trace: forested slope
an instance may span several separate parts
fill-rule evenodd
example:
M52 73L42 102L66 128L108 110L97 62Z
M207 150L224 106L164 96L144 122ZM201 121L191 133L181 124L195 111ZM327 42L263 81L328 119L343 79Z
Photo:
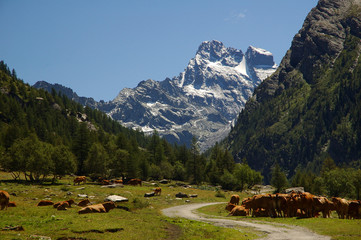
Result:
M228 151L216 146L208 158L201 154L197 145L197 139L193 139L191 147L172 145L160 137L156 131L150 136L146 136L141 132L125 128L102 112L81 105L58 93L54 90L50 93L46 91L35 89L16 77L15 70L11 71L3 61L0 61L0 167L4 170L11 172L16 179L23 175L30 181L42 181L50 178L56 181L57 177L74 173L95 178L99 177L112 178L126 177L128 179L136 177L144 180L164 178L187 181L194 183L209 182L230 189L241 189L252 186L262 181L262 176L249 168L246 164L235 164L232 157Z
M361 158L361 65L360 57L361 49L361 14L360 1L347 1L321 0L315 8L308 15L302 28L294 38L290 49L287 53L275 74L268 78L256 89L253 97L246 105L245 109L240 113L237 123L231 132L226 142L235 158L239 161L246 159L251 167L263 171L266 181L270 181L270 171L276 162L287 171L289 177L293 175L296 169L305 168L310 169L315 172L320 172L323 160L330 157L339 165L359 166Z
M58 95L55 91L51 93L31 87L16 77L15 69L11 71L2 60L0 66L0 136L1 164L4 169L13 172L15 178L22 173L26 174L29 180L39 180L48 175L62 175L70 173L118 177L122 175L129 177L146 177L150 175L149 169L154 162L149 152L157 148L162 148L159 152L164 158L164 164L169 165L169 161L177 161L175 155L182 151L188 154L188 148L177 148L162 140L155 133L154 137L145 136L142 132L125 128L102 112L85 107L69 99L63 95ZM163 176L162 171L157 177Z

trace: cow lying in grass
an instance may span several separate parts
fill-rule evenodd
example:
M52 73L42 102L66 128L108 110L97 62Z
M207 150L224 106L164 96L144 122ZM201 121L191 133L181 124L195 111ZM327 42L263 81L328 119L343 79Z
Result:
M83 199L85 200L81 200L78 204L78 206L82 207L86 207L90 202L89 199Z
M54 205L54 202L53 202L49 200L42 200L36 205L39 206L45 206Z
M54 208L57 208L57 210L68 210L66 209L70 207L72 206L70 205L75 203L73 199L70 199L70 200L58 202L53 205Z
M241 205L240 206L230 203L228 203L225 209L229 211L230 211L230 212L228 216L248 216L249 214L249 209L246 209L245 206Z
M114 202L104 202L106 203L91 205L83 208L78 211L79 214L94 213L102 213L109 212L110 210L115 208L115 206Z

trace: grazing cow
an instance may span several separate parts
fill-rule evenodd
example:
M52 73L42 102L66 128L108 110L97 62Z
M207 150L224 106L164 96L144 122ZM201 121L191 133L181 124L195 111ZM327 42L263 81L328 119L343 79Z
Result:
M7 209L9 202L10 196L8 192L1 190L0 191L0 210Z
M259 208L263 208L264 209L268 212L268 216L273 217L274 217L277 215L275 209L275 205L273 201L272 202L272 197L269 195L256 195L254 196L248 200L244 201L244 204L246 208L251 210L253 211ZM254 216L253 212L252 215L253 216Z
M85 185L86 181L86 176L79 176L75 178L74 181L74 186L77 182L78 186L82 181Z
M239 205L240 198L239 195L235 194L233 195L232 195L229 202L236 205Z
M354 201L349 201L348 211L347 218L350 219L360 219L361 215L361 201L359 200L352 200Z
M340 197L332 197L332 202L334 203L335 207L337 213L339 218L342 219L346 218L348 213L348 205L349 205L347 200L339 198Z
M161 195L161 191L162 191L160 187L158 187L154 189L154 191L155 195L161 196L159 195Z
M54 203L52 201L48 200L42 200L36 205L39 206L45 206L54 205Z
M137 185L141 186L142 184L142 180L140 179L134 178L136 179L132 179L127 182L127 184L134 186L138 186Z
M249 210L245 208L245 207L241 205L242 206L235 206L231 211L228 216L248 216L249 214Z
M305 212L305 213L307 217L312 217L313 215L313 199L315 196L307 192L303 192L305 193L300 193L300 209Z
M301 202L299 194L296 194L294 191L290 193L288 198L287 199L287 216L290 217L296 217L297 213L297 211L300 207L301 203L299 202Z
M78 206L83 207L87 206L90 202L89 199L83 199L85 200L81 200L78 204Z
M17 206L15 202L9 202L8 205L8 207L16 207Z
M110 210L115 208L115 206L114 202L105 202L105 203L93 205L87 206L83 208L78 211L79 214L94 213L102 213L109 212Z
M276 193L278 194L271 195L271 202L274 208L277 212L277 215L281 217L283 216L284 218L288 213L288 201L287 199L289 198L288 194L284 194Z
M330 214L333 209L334 209L333 204L333 203L326 198L324 197L314 197L313 200L313 216L314 216L320 212L322 212L323 219L324 218L330 218Z

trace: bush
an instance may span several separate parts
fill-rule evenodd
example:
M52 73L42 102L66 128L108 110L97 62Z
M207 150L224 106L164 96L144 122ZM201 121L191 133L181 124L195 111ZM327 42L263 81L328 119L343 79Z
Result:
M225 194L220 191L217 191L215 195L215 197L224 198L226 198Z
M134 209L138 209L147 208L150 204L147 200L143 200L138 198L134 198L132 202L133 206Z

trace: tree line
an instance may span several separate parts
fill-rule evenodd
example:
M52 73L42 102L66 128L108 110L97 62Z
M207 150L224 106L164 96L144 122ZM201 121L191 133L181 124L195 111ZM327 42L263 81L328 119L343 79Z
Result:
M338 197L361 200L361 169L348 166L337 166L332 158L328 155L322 164L320 173L316 174L310 170L298 168L293 176L287 179L285 171L277 164L273 167L272 171L271 184L276 188L275 192L282 192L287 187L298 187L302 186L306 192L310 192L317 195L324 196L324 195Z

